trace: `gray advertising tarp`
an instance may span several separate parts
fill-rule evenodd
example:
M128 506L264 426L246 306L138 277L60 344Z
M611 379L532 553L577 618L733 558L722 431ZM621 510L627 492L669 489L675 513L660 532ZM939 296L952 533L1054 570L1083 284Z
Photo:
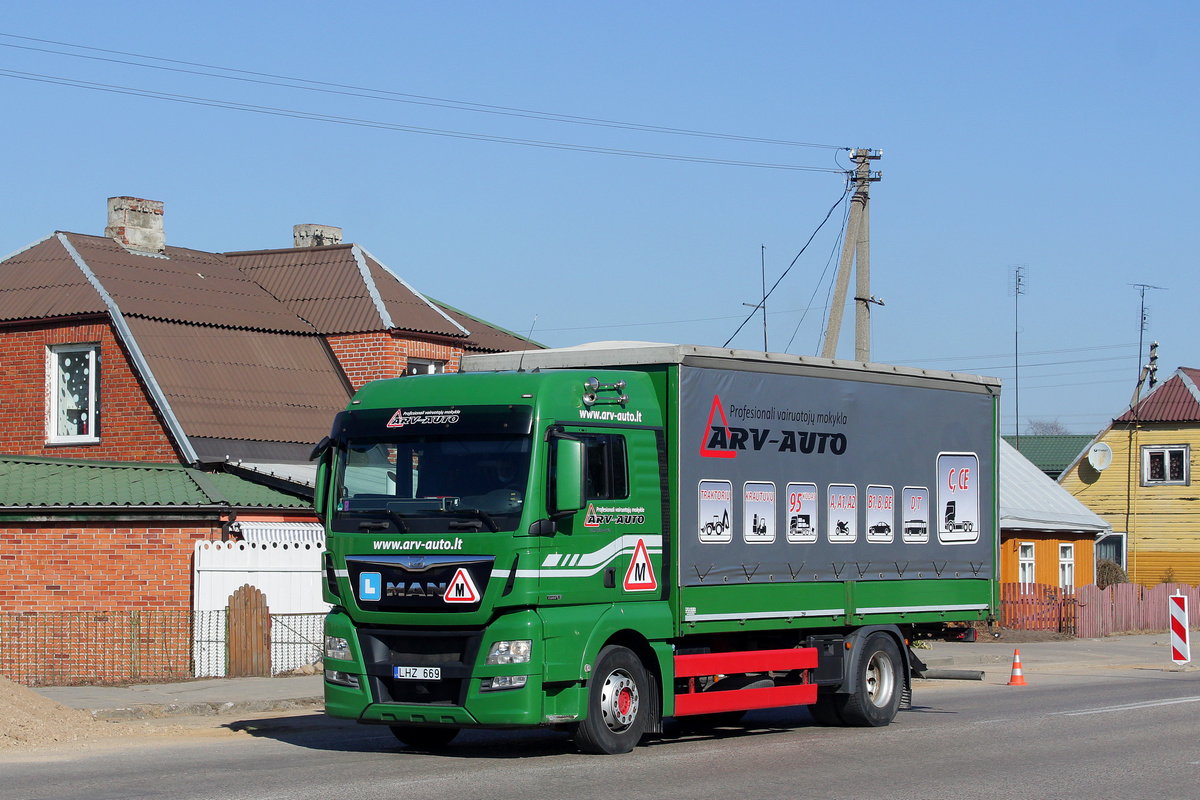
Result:
M906 578L991 577L995 536L994 499L993 397L977 391L957 391L913 385L691 367L680 368L680 580L683 585L809 580L872 580Z

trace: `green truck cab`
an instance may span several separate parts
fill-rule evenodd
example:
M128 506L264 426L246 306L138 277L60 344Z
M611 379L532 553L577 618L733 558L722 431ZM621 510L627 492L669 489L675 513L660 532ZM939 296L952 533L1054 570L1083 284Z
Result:
M325 686L327 714L390 727L401 741L420 748L447 744L461 728L566 727L585 752L626 753L670 716L726 720L752 708L807 705L818 722L886 726L909 696L909 637L940 633L946 624L991 620L995 608L998 383L989 379L799 357L673 345L617 345L466 357L463 373L378 380L360 389L320 447L316 506L327 528L325 599L334 606L325 623ZM955 510L957 524L945 528L946 502Z

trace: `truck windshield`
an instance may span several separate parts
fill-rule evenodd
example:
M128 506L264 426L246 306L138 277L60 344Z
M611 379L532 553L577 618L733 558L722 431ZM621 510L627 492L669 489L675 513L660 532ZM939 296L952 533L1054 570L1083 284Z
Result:
M522 510L530 469L531 437L527 435L428 435L349 440L344 447L337 486L334 529L345 531L443 532L515 529Z

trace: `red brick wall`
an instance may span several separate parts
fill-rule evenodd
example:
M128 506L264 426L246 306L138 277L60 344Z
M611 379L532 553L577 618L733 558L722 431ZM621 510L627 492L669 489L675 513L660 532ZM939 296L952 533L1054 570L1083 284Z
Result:
M328 336L327 341L355 390L371 380L397 377L406 373L408 358L416 358L446 361L446 372L457 372L463 348L390 334L386 332L372 332L359 334Z
M0 329L0 392L6 412L4 425L0 426L0 451L5 454L127 461L177 462L179 458L171 443L125 353L107 323L91 324L63 323L33 328ZM101 344L99 443L47 445L47 348L52 344Z
M118 522L107 528L101 523L62 522L0 527L0 611L99 611L115 609L191 609L192 556L196 541L220 538L220 523L188 525L150 521L142 523Z

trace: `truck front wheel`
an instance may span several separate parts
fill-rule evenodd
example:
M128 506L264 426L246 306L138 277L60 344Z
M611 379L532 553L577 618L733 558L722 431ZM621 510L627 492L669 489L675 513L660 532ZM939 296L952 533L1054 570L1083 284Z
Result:
M610 645L603 648L597 656L590 685L586 718L575 725L575 743L582 752L597 754L619 754L633 751L646 728L650 703L649 678L645 669L636 655L627 648Z
M857 652L854 664L856 688L852 694L834 695L839 718L847 725L865 727L879 727L888 725L899 710L903 680L903 661L895 641L885 633L877 632L867 637Z

